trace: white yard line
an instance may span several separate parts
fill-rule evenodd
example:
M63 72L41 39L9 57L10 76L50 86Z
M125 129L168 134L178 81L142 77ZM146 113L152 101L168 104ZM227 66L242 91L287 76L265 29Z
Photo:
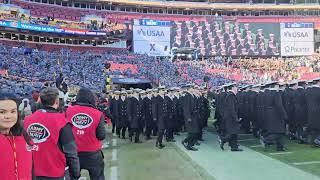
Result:
M276 153L268 153L271 155L281 155L288 154L292 154L294 152L278 152Z
M118 167L117 166L113 166L112 168L111 166L110 179L111 180L118 180Z
M309 161L305 162L299 162L291 163L294 165L305 165L316 164L320 164L320 161Z
M116 161L117 159L117 149L113 149L112 152L112 161Z
M112 146L117 146L117 139L112 139Z
M262 147L264 146L260 144L258 145L253 145L249 147L253 148Z
M104 142L102 146L102 150L103 149L109 148L109 142Z

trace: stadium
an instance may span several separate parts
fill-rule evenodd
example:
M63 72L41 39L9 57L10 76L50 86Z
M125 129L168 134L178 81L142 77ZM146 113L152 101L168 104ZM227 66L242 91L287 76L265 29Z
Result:
M1 153L0 180L62 179L121 180L271 180L320 180L320 53L320 0L0 0L0 147Z

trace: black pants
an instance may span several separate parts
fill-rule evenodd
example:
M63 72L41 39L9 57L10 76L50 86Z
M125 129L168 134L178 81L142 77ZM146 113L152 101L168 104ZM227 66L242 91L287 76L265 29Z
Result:
M203 140L203 128L200 128L200 131L198 135L198 140Z
M297 129L297 133L296 131L297 134L297 137L301 142L306 143L307 141L308 135L306 130L301 126L302 127L298 127Z
M157 136L158 134L158 127L155 121L154 124L152 126L152 134L153 136Z
M156 144L162 144L164 134L164 130L160 129L159 131L158 129L158 136Z
M135 142L138 142L139 140L140 133L140 129L138 128L130 128L129 135L130 138L134 136L135 136Z
M229 147L230 145L231 149L237 149L238 147L238 135L236 134L231 134L228 139Z
M116 132L116 124L115 120L112 120L112 133Z
M148 138L152 137L151 136L152 131L152 127L150 126L146 126L145 136Z
M280 133L268 133L270 134L266 134L264 137L264 140L266 144L270 145L274 143L276 143L277 148L283 148L284 144L284 134Z
M241 126L243 130L245 130L246 133L250 132L251 127L250 126L250 121L246 118L245 117L242 121Z
M199 134L197 133L188 133L188 135L184 140L183 142L188 144L186 145L189 147L190 147L194 146L197 141Z
M174 134L173 136L174 132L174 129L172 128L168 128L166 132L166 139L169 140L173 140L174 138Z
M126 134L127 127L117 127L116 131L117 129L117 134L120 138L120 134L123 138L125 138L125 134Z
M83 153L79 153L80 167L80 169L84 169L89 171L89 173L90 179L95 180L105 180L104 171L104 156L101 150L97 152Z

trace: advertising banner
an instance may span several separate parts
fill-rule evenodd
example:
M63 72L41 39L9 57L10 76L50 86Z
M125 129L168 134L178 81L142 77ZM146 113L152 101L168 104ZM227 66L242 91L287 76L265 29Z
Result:
M284 56L299 56L312 55L314 52L314 44L309 42L302 42L296 41L294 42L282 42L281 47L281 55Z
M314 40L314 29L312 28L285 28L281 30L281 42L313 42Z
M284 56L301 56L312 55L314 52L314 32L313 23L280 23L281 45L281 55Z
M170 54L170 41L157 41L159 42L153 41L134 41L134 52L140 54L147 54L150 56L169 56Z
M171 23L167 21L143 20L136 20L134 21L133 32L133 42L134 52L140 54L147 54L151 56L169 56L171 48L170 44L171 36Z
M51 26L40 25L34 24L24 23L20 21L12 21L0 20L0 26L5 27L21 29L33 31L45 32L50 33L58 33L69 34L86 35L101 36L105 36L106 34L106 32L95 31L81 30L79 28L79 30L64 28L59 28Z
M170 43L170 27L156 26L134 26L133 31L133 40L136 41L151 41L158 42L160 41L164 42L169 41Z

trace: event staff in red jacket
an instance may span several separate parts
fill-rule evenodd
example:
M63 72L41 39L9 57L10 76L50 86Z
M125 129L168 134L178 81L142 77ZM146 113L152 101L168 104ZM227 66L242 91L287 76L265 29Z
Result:
M6 180L32 180L32 153L31 140L23 130L21 123L18 119L17 102L15 97L11 94L4 92L0 92L0 155L0 173L1 179Z
M80 177L80 168L76 145L70 124L66 121L64 113L61 113L57 110L59 106L59 92L57 88L47 87L40 92L40 99L42 108L26 118L24 122L24 127L34 143L33 153L34 165L34 173L38 180L51 179L49 180L77 179Z
M102 145L101 141L105 139L106 134L105 127L105 122L103 113L96 108L96 97L90 90L85 88L81 88L78 93L76 98L76 102L73 106L69 106L66 113L67 120L73 124L72 129L75 136L76 142L78 148L78 152L80 163L80 168L85 169L89 171L90 179L95 180L104 180L104 157L102 151L101 152Z

